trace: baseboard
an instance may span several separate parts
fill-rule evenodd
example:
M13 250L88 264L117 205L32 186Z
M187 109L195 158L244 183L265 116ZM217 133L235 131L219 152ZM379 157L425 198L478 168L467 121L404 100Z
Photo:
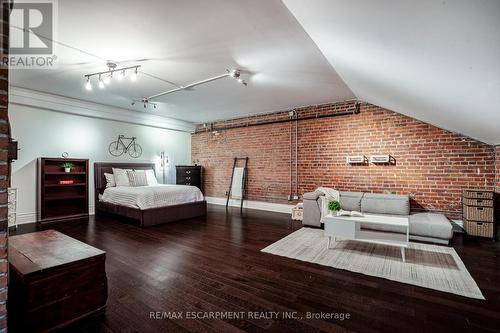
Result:
M23 213L16 213L16 224L21 225L19 224L23 224L34 223L38 221L37 214L36 212L27 212ZM90 205L92 206L89 206L89 215L94 215L95 213L95 209L94 205Z
M267 211L284 213L291 214L292 209L294 206L292 205L273 203L258 201L251 201L245 200L243 204L243 208L262 210ZM204 197L208 204L222 205L226 205L226 198L214 197ZM234 207L240 207L240 200L234 199L230 199L229 206Z
M37 221L37 213L35 212L29 212L27 213L17 213L16 216L16 224L24 224L33 223Z

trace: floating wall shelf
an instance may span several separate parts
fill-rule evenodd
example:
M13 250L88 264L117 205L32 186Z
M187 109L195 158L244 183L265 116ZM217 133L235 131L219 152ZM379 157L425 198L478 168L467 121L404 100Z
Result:
M374 155L370 156L370 162L376 164L383 164L390 163L391 159L390 155Z
M347 156L346 158L346 162L349 164L364 164L368 162L368 159L363 155L358 155L356 156Z

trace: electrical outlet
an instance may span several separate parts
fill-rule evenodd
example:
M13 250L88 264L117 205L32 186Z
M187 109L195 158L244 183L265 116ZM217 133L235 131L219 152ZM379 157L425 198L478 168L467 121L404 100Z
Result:
M225 196L229 195L228 194L228 191L225 191Z
M298 195L294 195L293 198L293 200L298 200L299 198L299 196Z

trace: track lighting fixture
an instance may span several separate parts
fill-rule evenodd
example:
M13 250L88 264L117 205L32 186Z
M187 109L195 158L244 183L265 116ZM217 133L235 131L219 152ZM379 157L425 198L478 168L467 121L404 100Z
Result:
M147 97L146 100L150 101L150 100L166 95L191 88L217 80L229 77L233 77L240 83L247 86L246 81L241 78L241 71L238 69L226 69L226 73L189 84L182 86L163 92ZM134 105L134 101L133 103L132 105Z
M86 90L91 91L92 89L92 85L90 81L90 78L87 78L87 81L85 86Z
M138 103L142 103L144 108L147 108L149 106L153 106L154 110L155 109L157 108L157 104L149 101L150 100L146 98L142 98L140 99L136 99L131 102L132 107Z
M98 85L100 89L103 89L105 85L104 84L104 83L101 78L101 75L99 75L99 80Z
M246 81L241 78L241 71L238 69L230 69L232 70L227 69L226 71L227 71L229 76L236 79L237 81L238 82L246 86L247 85Z
M119 73L118 72L117 79L119 81L123 80L123 79L125 76L125 70L124 70L122 71Z
M138 70L136 67L135 70L131 76L130 78L132 82L135 82L137 79Z
M106 76L103 81L105 85L106 83L106 85L110 84L111 80L111 76Z
M121 68L117 68L117 64L110 62L107 63L108 69L107 71L92 73L84 75L86 82L85 87L87 90L91 90L91 78L97 75L99 82L98 80L98 85L100 89L104 88L104 85L110 84L114 76L115 76L117 80L122 80L126 75L126 71L133 70L133 74L131 76L131 81L136 82L138 73L138 68L142 66L138 65ZM116 75L113 74L117 71Z

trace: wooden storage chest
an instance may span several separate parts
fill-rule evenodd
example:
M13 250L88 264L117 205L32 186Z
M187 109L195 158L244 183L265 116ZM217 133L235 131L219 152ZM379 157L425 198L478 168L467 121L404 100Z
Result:
M88 245L54 230L41 231L9 237L9 256L10 272L8 312L9 316L9 330L16 332L43 332L50 331L64 327L80 319L93 314L102 313L105 307L107 298L107 279L105 269L105 252Z

